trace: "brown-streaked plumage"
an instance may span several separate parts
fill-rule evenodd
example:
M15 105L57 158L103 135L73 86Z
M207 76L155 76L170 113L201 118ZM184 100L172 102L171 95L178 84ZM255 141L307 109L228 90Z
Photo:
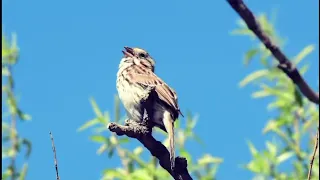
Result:
M123 51L122 51L124 55L120 62L117 77L117 88L119 96L127 112L129 118L136 121L142 121L145 108L143 102L147 99L151 99L151 110L152 117L149 117L153 124L168 133L170 147L169 147L171 166L173 170L175 163L174 136L174 121L178 118L179 114L183 116L178 105L178 100L176 92L154 73L155 60L144 50L139 48L135 48L125 47Z

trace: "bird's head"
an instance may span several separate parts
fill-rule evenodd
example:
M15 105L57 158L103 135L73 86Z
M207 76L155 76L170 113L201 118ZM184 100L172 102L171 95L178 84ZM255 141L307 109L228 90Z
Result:
M124 57L122 58L130 60L135 64L138 65L146 66L144 67L149 68L153 71L154 71L155 62L153 59L146 50L139 48L136 47L134 48L129 47L125 46L123 51Z

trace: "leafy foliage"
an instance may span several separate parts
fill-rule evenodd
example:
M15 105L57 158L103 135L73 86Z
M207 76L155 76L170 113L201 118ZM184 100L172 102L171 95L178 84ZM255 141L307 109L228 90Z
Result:
M262 133L271 135L273 141L266 141L266 149L258 151L251 142L248 143L250 151L252 155L252 159L249 163L245 165L246 169L254 173L254 179L302 179L306 179L315 138L315 132L318 125L319 117L319 110L317 106L303 97L292 81L280 70L276 68L277 61L271 55L270 51L266 49L262 43L258 43L256 47L247 51L244 60L244 64L247 65L254 59L259 59L263 68L251 73L240 82L241 87L251 84L258 86L258 90L252 93L252 98L258 98L271 97L272 101L268 104L267 109L276 111L277 115L268 121ZM276 34L274 27L268 20L265 14L261 14L258 19L264 31L280 46L281 40ZM292 58L292 62L297 66L313 51L314 45L308 45L299 52L296 56ZM248 36L254 40L255 38L243 22L239 20L239 28L233 31L233 34ZM319 179L319 158L318 154L314 162L313 175L313 179ZM304 63L299 70L302 74L307 72L309 65ZM285 164L291 167L289 171L285 171L279 166Z
M4 101L2 103L3 107L7 111L2 114L2 160L4 161L8 160L9 164L7 168L2 172L2 179L17 179L24 180L26 176L28 165L27 163L24 163L22 168L20 171L17 169L15 161L22 148L22 147L26 148L25 158L27 159L31 152L31 142L27 139L20 136L16 127L17 120L26 121L31 119L30 115L26 114L19 108L18 104L17 99L14 92L14 83L13 72L12 70L16 64L18 60L19 49L16 42L16 37L13 33L12 38L10 44L5 36L2 36L2 97L4 97Z
M151 156L149 152L145 152L145 148L140 145L132 149L123 147L125 143L130 142L130 139L126 137L119 137L109 132L106 125L112 120L108 112L102 113L95 101L91 97L90 101L94 112L95 112L96 118L88 121L77 130L81 131L90 128L94 128L94 134L89 138L94 142L101 144L97 151L98 155L105 153L110 157L114 156L115 154L120 158L122 166L117 168L111 168L103 170L102 180L127 179L139 180L164 179L171 179L170 175L163 169L159 166L156 158L152 157L148 159L143 158L143 153L146 153ZM190 173L200 180L214 180L219 164L223 162L222 158L214 157L207 153L197 160L193 159L189 152L185 149L185 143L189 140L194 140L201 144L201 140L194 132L194 128L196 124L196 117L194 117L189 113L186 119L186 124L183 128L178 119L175 124L176 130L176 138L177 150L181 156L185 157L188 161L188 168ZM120 117L120 108L118 96L115 96L115 111L114 115L115 117L113 121L118 122L124 121ZM166 137L165 133L155 127L155 135L159 137L164 135ZM169 143L167 138L162 142L168 147ZM106 131L109 135L107 136L101 135Z

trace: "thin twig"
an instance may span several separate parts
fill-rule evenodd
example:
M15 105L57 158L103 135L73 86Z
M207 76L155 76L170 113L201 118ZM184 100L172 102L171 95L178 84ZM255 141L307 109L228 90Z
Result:
M58 165L56 155L56 149L54 144L54 140L51 132L50 131L50 136L52 144L52 148L54 155L54 161L56 173L56 179L59 180L60 180L59 174L58 171Z
M280 49L277 45L275 45L272 41L262 29L259 23L255 18L252 12L251 11L245 4L242 0L227 0L227 1L231 6L241 17L245 22L250 30L262 41L266 48L270 50L270 51L273 55L279 62L278 68L282 70L297 86L300 90L302 94L306 97L312 102L316 104L319 104L319 94L313 91L300 74L296 67L295 67Z
M308 180L309 180L311 179L313 164L316 154L318 148L319 134L319 126L317 130L316 137L314 147L313 154L310 161L310 166L308 174Z

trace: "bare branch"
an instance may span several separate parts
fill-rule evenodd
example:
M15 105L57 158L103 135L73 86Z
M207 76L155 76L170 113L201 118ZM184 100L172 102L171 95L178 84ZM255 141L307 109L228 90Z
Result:
M149 150L151 154L159 160L159 164L176 180L192 180L192 179L187 169L187 160L182 157L176 157L175 165L175 169L173 172L171 169L170 156L169 152L165 146L160 142L155 139L152 135L150 128L142 124L140 124L132 120L126 120L125 125L120 125L115 123L111 123L107 126L111 132L115 132L119 136L125 135L131 138L137 139L139 141Z
M263 42L266 48L270 50L270 51L273 55L279 62L278 68L282 70L298 87L304 96L306 97L312 102L316 104L319 104L319 94L313 91L300 74L296 67L295 67L280 49L277 45L275 45L267 35L261 28L260 24L258 22L255 18L253 14L250 10L245 4L242 0L227 0L227 1L232 7L241 17L245 22L250 30Z
M310 161L310 166L308 174L308 180L309 180L311 179L313 164L316 154L318 148L319 136L319 127L318 127L316 135L314 147L313 154Z
M59 174L58 171L58 165L56 155L56 151L54 143L54 140L51 132L50 131L50 136L52 144L52 148L54 155L54 161L56 173L56 179L59 180L60 180Z

